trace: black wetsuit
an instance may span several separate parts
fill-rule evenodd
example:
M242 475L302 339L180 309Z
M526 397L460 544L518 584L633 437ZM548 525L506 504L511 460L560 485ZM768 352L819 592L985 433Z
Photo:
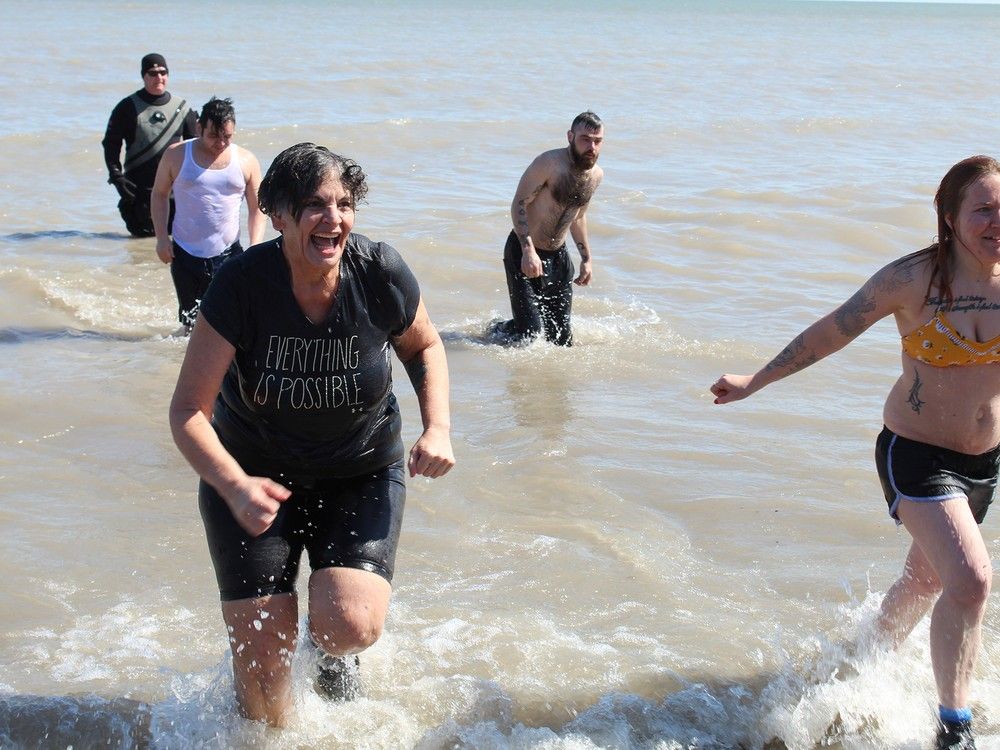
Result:
M306 318L294 296L280 238L255 246L226 262L215 276L201 305L201 316L237 350L214 407L213 424L223 444L249 475L269 477L293 490L272 527L260 537L250 538L236 523L223 500L203 481L200 494L202 513L223 599L235 599L294 591L294 573L303 547L309 551L312 568L336 565L361 568L391 579L405 495L400 411L392 391L390 342L413 323L420 297L417 282L399 254L389 246L352 233L343 256L336 299L327 319L315 323Z
M522 248L518 236L512 231L507 240L504 251L504 264L513 318L501 324L497 330L499 334L513 343L529 340L544 332L546 340L557 345L572 346L572 335L570 323L573 291L571 286L576 271L565 244L553 251L537 250L543 269L542 277L528 279L521 270Z
M109 183L116 185L121 196L118 207L128 231L135 236L155 236L150 213L150 197L159 161L167 147L173 143L196 136L197 114L179 99L166 92L157 98L141 88L134 94L120 101L112 111L102 143L105 161L109 174ZM150 157L144 159L141 154L135 166L130 165L127 160L123 171L121 154L123 143L127 151L135 142L139 128L137 108L133 97L137 97L146 104L156 108L163 108L170 103L174 106L162 111L164 129L170 126L172 115L177 114L180 127L171 127L172 136L163 138L152 145L149 150ZM135 185L133 198L129 198L119 186L123 177ZM173 213L171 201L171 218Z

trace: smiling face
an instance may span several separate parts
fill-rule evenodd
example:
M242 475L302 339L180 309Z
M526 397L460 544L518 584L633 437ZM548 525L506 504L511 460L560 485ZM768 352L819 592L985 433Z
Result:
M282 234L283 251L293 269L312 276L335 275L339 270L340 263L355 217L354 198L331 172L321 183L318 189L304 203L300 216L296 219L287 209L273 216L273 227Z
M954 233L955 250L965 249L982 265L992 267L1000 262L1000 175L991 172L978 178L967 187L956 215L947 216L947 220Z

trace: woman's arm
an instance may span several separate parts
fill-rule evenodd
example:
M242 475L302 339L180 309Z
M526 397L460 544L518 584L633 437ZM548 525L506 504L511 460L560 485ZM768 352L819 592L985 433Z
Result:
M421 298L413 322L400 336L393 339L393 346L409 377L417 396L424 430L410 451L408 464L410 476L421 475L433 478L443 476L454 466L455 460L450 439L449 378L443 342L431 321Z
M833 311L811 325L790 342L778 355L752 376L724 374L710 388L718 405L743 399L769 384L802 370L844 347L880 319L898 311L903 305L908 292L912 290L916 276L912 262L896 261L877 272L849 299Z
M170 407L170 424L174 439L181 452L202 479L215 488L225 500L235 518L248 533L258 535L267 530L273 522L281 503L291 495L289 490L267 478L248 476L221 443L210 421L210 416L224 376L235 355L235 348L200 315L191 334Z

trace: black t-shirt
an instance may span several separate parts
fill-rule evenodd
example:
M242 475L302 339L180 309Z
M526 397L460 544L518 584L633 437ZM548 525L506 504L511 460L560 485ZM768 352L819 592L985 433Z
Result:
M327 478L356 476L385 466L403 457L398 404L392 392L390 339L403 333L413 322L420 298L418 283L408 267L393 247L352 233L342 256L339 289L327 319L318 325L308 320L295 299L280 238L253 247L221 266L201 304L201 313L214 329L237 349L215 405L213 423L224 445L249 474L269 476L280 482L283 477Z

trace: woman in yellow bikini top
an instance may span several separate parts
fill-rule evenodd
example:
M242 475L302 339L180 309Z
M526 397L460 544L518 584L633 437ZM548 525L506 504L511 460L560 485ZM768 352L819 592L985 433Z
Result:
M901 339L903 351L914 359L938 367L980 365L1000 363L1000 335L983 343L967 338L958 333L943 312L939 312L929 321Z
M903 574L886 593L876 626L882 643L897 646L932 606L931 647L939 705L937 748L974 748L969 700L971 677L978 653L992 570L988 552L979 527L992 501L1000 466L1000 370L980 366L1000 363L1000 162L980 155L959 162L943 177L935 198L939 241L882 268L849 300L802 332L777 356L752 376L724 374L710 388L718 405L738 401L844 347L879 319L893 315L901 333L903 373L888 396L883 416L885 426L876 443L876 465L891 516L906 527L912 539Z

